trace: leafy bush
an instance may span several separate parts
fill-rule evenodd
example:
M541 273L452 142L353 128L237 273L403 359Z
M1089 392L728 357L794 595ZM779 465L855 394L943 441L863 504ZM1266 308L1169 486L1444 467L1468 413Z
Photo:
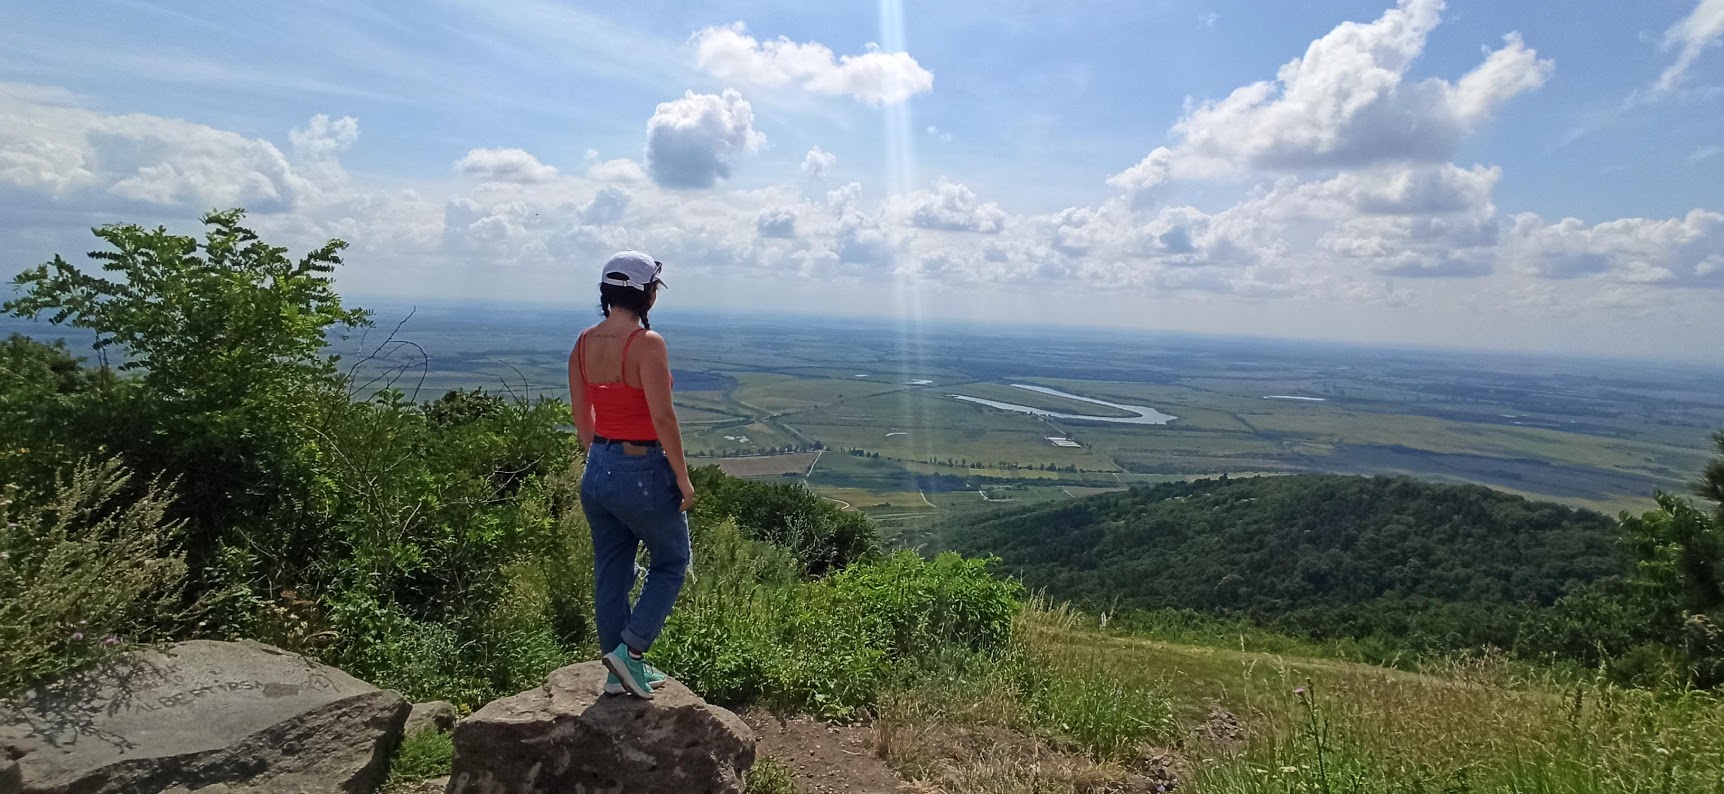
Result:
M692 472L694 484L701 498L694 511L695 520L733 518L746 537L787 549L794 555L805 574L817 577L878 556L880 549L878 534L866 517L817 497L800 484L768 483L729 477L716 467L703 467Z
M34 500L11 485L0 491L0 697L25 688L45 678L118 651L133 643L153 641L179 628L186 613L181 599L186 570L184 558L172 549L173 527L164 521L167 494L153 487L137 502L125 502L116 496L127 488L129 479L114 462L80 466L53 491Z
M988 576L985 563L947 555L929 562L907 552L876 562L854 564L824 580L799 581L800 568L785 550L745 538L732 520L699 527L695 537L695 573L653 652L665 670L707 698L725 704L756 702L843 719L872 704L884 682L955 648L994 651L1007 646L1018 595L1017 585Z
M90 455L103 445L146 481L175 481L179 491L169 516L185 521L185 546L193 572L212 569L223 545L268 536L284 554L259 557L269 562L256 584L296 580L304 558L316 555L324 539L317 509L327 495L317 442L328 407L344 396L332 360L323 351L334 328L365 324L366 313L343 307L330 278L344 244L335 240L295 261L242 226L243 211L206 214L203 240L127 224L99 227L94 233L111 248L90 253L101 274L78 268L59 257L16 276L17 295L3 310L21 317L39 317L94 332L98 351L116 347L123 355L118 369L132 376L100 396L79 401L78 423L59 446L80 445L74 455ZM211 590L219 583L197 580L194 587Z
M965 559L954 553L941 554L931 562L905 550L877 563L854 566L836 574L830 584L839 598L855 602L885 640L887 651L895 657L921 657L947 646L985 653L998 652L1006 647L1022 594L1020 585L989 574L990 560Z

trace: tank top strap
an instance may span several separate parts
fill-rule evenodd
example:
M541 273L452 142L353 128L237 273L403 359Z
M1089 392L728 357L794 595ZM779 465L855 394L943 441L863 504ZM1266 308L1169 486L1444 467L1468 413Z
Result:
M638 337L646 332L645 329L635 329L626 340L621 352L620 365L622 368L624 382L626 383L626 364L628 359L628 355L632 345Z
M585 357L585 344L587 336L587 331L582 331L578 337L575 352L577 363L577 368L583 383L591 383L587 375Z

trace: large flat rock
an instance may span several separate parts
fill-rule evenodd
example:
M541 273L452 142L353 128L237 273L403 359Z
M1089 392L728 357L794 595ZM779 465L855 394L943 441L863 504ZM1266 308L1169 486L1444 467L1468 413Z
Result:
M627 695L601 695L606 672L599 662L589 662L554 670L543 687L490 703L457 724L453 738L455 752L449 792L458 794L740 794L755 757L755 735L733 712L708 704L675 680L667 681L651 702Z
M34 691L15 703L0 705L0 758L16 757L25 794L143 794L200 790L278 794L360 794L373 791L382 780L410 707L397 693L380 690L338 670L261 643L196 641L177 644L164 652L142 651ZM7 794L5 776L0 773L0 794Z

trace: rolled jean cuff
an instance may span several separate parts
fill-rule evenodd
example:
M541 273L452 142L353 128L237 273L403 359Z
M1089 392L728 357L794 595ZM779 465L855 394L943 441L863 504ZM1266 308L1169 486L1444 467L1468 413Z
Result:
M653 639L644 639L627 628L624 628L620 634L621 639L624 644L631 649L638 652L643 653L647 652L653 643Z

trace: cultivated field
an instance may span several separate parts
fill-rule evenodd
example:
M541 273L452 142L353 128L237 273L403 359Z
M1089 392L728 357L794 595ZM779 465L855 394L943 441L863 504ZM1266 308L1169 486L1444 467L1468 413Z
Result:
M689 451L746 477L780 478L804 472L813 451L828 450L806 482L818 491L896 522L948 510L984 509L999 501L1062 498L1164 479L1306 471L1412 475L1434 480L1471 483L1602 510L1645 509L1654 488L1680 490L1706 457L1708 435L1724 424L1724 372L1677 365L1355 348L1231 339L1075 331L1019 333L1009 329L946 328L927 338L904 337L894 327L851 323L688 317L667 311L655 324L672 342L680 410ZM366 388L393 387L425 399L461 387L566 398L566 346L586 317L551 311L464 312L423 308L396 335L419 346L368 359L356 344L346 363L375 374ZM1014 387L1020 382L1120 404L1149 406L1178 418L1166 426L1105 422L1129 413L1090 403ZM954 393L1094 419L1057 419L960 402ZM365 342L373 347L389 335L378 329ZM1049 437L1072 439L1077 447L1055 445ZM386 310L379 329L394 326Z

